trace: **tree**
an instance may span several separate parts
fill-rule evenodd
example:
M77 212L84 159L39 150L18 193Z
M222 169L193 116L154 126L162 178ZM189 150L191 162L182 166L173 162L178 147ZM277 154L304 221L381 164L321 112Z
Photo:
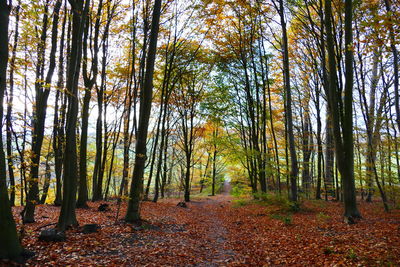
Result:
M283 0L279 0L279 7L275 7L279 12L282 31L282 41L283 63L283 69L284 81L286 110L285 114L286 118L288 139L291 163L290 176L291 196L290 194L291 201L296 202L298 201L297 192L297 185L298 167L293 128L292 107L292 101L290 79L289 59L288 44L287 36L286 23L284 13L284 9Z
M3 139L1 135L0 142L0 258L15 259L21 258L22 248L17 235L16 226L14 221L8 196L6 180L6 165L5 154L3 148ZM8 58L8 34L9 14L11 7L8 5L6 0L0 0L0 41L2 44L0 47L0 132L3 133L3 116L4 108L3 106L4 94L6 90L6 74Z
M328 102L329 113L332 119L333 129L333 134L335 146L335 152L339 171L341 175L343 185L344 205L344 217L350 220L361 217L357 207L355 190L354 169L353 115L353 44L352 21L352 0L345 0L345 80L344 99L341 98L342 92L339 92L337 81L336 57L335 53L332 26L332 11L331 0L325 2L325 22L327 34L327 45L329 73L329 88L326 93Z
M79 78L82 53L82 39L90 0L85 0L85 6L83 0L68 0L72 8L72 38L71 51L67 75L66 87L68 94L68 108L66 122L66 130L65 134L66 142L64 161L63 163L64 169L63 197L62 201L61 210L57 226L59 231L65 231L67 227L73 226L77 225L75 210L76 203L77 181L77 172L78 168L77 159L76 128L78 111L78 80Z
M9 91L7 94L7 103L6 124L7 132L6 136L7 148L7 161L10 184L11 189L10 196L10 202L11 206L15 206L15 192L16 194L15 185L14 169L13 159L14 157L12 151L12 135L13 131L12 126L12 109L14 94L14 75L16 64L15 65L16 58L16 54L18 45L19 29L19 19L20 5L15 7L15 23L14 42L12 48L12 54L9 65L10 65L9 77L10 77Z
M90 69L88 72L88 53L89 49L88 44L89 34L89 29L92 24L88 15L85 24L86 24L84 32L83 43L83 58L82 71L85 88L85 92L83 100L82 113L82 121L80 145L79 166L79 189L78 194L77 207L87 207L86 201L88 200L87 175L87 142L88 132L89 110L89 106L92 93L92 89L96 82L98 71L98 63L99 41L100 22L102 13L102 6L103 8L102 0L100 0L96 16L94 28L94 35L92 39L93 43L93 47L90 47L90 50L94 52Z
M156 56L158 34L161 9L161 0L155 0L154 5L151 29L149 47L146 63L146 70L143 87L141 89L140 107L138 131L136 141L135 160L130 191L130 199L129 199L127 212L125 217L125 221L130 222L134 222L140 220L140 213L139 206L143 183L143 177L146 159L147 150L146 145L149 120L152 102L153 82L154 65Z
M61 0L57 0L53 13L53 21L51 35L51 47L49 65L45 80L44 78L45 54L45 45L47 37L48 11L49 1L46 2L45 7L45 12L43 18L43 25L39 43L38 44L37 51L38 61L36 67L35 96L36 97L33 112L33 117L32 124L33 128L32 133L32 152L30 173L29 182L29 193L28 193L26 206L24 210L24 214L23 219L25 223L34 222L35 205L39 202L39 185L38 187L40 158L44 135L45 122L46 118L47 102L50 92L51 83L56 64L56 59L58 28L58 21L61 4Z

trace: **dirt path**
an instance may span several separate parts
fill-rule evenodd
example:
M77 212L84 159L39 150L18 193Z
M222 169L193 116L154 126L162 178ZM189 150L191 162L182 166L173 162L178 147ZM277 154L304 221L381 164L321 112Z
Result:
M79 228L67 231L67 242L44 243L36 240L39 232L35 230L41 226L56 221L60 208L46 205L37 207L41 214L46 214L37 223L26 226L31 234L24 241L24 247L36 252L36 256L29 261L27 266L63 266L67 265L78 266L85 265L118 266L235 266L243 262L240 252L235 251L235 243L232 239L232 226L233 209L231 205L230 187L227 183L222 194L201 198L195 198L187 204L187 208L177 207L178 199L163 199L159 203L147 202L142 203L142 214L146 224L141 227L136 227L125 223L121 219L118 224L114 224L116 207L116 203L110 202L110 210L106 212L98 212L97 207L100 203L89 203L90 209L78 209L78 220L80 224L97 223L102 227L99 232L86 235L82 234ZM126 213L126 206L121 206L121 214Z
M230 205L231 200L229 183L225 183L222 194L210 197L204 200L191 202L190 206L192 210L192 215L194 215L196 220L197 220L207 227L206 231L207 235L202 246L207 247L211 247L212 252L209 256L206 261L196 264L196 266L223 266L228 265L235 260L235 255L228 238L228 231L222 216L224 209Z

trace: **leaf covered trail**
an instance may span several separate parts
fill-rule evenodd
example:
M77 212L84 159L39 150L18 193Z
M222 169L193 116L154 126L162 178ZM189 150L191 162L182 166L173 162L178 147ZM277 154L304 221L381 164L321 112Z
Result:
M217 266L361 266L400 265L400 212L396 210L388 214L384 213L379 203L362 203L360 206L364 219L353 225L342 224L342 210L341 203L318 201L306 201L302 211L294 214L280 214L278 207L251 201L234 203L231 196L224 194L195 200L187 204L188 208L176 207L178 200L174 199L163 200L158 203L146 202L142 203L142 214L145 222L140 228L125 223L120 219L115 224L116 202L109 202L111 211L103 212L96 211L100 202L89 203L90 209L77 209L79 224L96 223L102 225L98 233L82 234L80 227L67 231L67 242L48 242L38 241L39 227L56 222L59 212L59 208L47 205L39 206L37 212L37 222L26 226L26 236L23 243L26 248L36 252L36 256L27 262L27 266ZM17 216L21 208L14 208L19 229L21 226ZM121 214L124 214L126 208L123 204ZM7 262L0 262L0 265L7 265Z

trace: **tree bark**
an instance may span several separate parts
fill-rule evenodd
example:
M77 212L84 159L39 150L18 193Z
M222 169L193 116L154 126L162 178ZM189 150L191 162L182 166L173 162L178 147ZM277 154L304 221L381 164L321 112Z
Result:
M336 62L333 39L332 26L332 13L331 0L325 1L325 21L327 33L328 60L329 64L329 89L327 93L329 113L332 117L335 148L337 164L341 175L342 181L344 201L344 216L347 218L354 217L358 218L361 217L357 207L355 189L354 173L353 128L353 112L352 103L353 97L352 93L353 89L353 56L352 47L353 43L352 24L352 0L345 0L345 76L346 82L345 84L343 110L342 110L339 96L342 95L338 91Z
M36 76L35 89L36 91L32 125L33 125L32 138L32 152L29 185L29 190L26 205L24 212L23 219L25 223L30 223L35 221L34 218L35 207L39 200L39 190L38 185L41 148L43 143L45 122L47 107L47 102L50 91L50 87L56 64L56 59L58 28L58 21L61 4L61 0L57 0L54 10L53 15L52 34L49 67L46 77L45 82L41 82L43 79L44 66L45 60L45 44L47 36L48 10L48 1L46 2L45 13L43 19L43 26L40 41L38 45L38 61L36 71Z
M22 248L17 235L16 226L13 217L11 207L8 196L6 180L6 165L5 154L3 148L3 139L1 135L0 142L0 258L15 259L20 259ZM6 74L8 58L8 30L10 6L8 6L6 0L0 0L0 43L2 44L0 47L0 131L3 135L3 106L4 94L6 90Z
M55 102L53 128L53 145L55 169L56 183L56 194L55 198L54 205L60 206L62 201L62 170L63 152L65 148L64 137L64 130L63 132L64 124L64 119L63 117L65 104L63 100L66 98L61 95L61 91L64 87L64 45L67 16L66 14L67 12L66 1L65 3L64 10L64 14L62 25L62 29L59 47L58 79L57 84L57 89L56 93ZM61 100L61 106L59 106L60 98Z
M88 130L89 112L89 108L93 86L95 85L98 72L98 58L99 46L98 42L99 36L101 14L103 5L101 0L99 2L94 29L94 36L91 42L93 42L93 47L89 47L92 52L93 50L93 56L90 70L88 72L88 38L93 37L89 33L89 29L91 22L88 15L86 19L82 47L83 45L83 58L82 71L85 89L85 92L83 100L82 113L82 119L79 161L79 187L77 205L78 208L86 208L88 199L87 174L87 146Z
M279 0L279 10L282 33L283 64L284 80L285 93L286 111L285 113L287 121L287 130L289 146L290 158L291 161L290 176L291 193L290 196L292 202L297 202L298 198L297 193L297 185L298 167L296 151L294 136L293 125L292 106L291 108L292 102L290 80L289 56L288 49L288 42L287 37L286 24L284 16L284 9L283 0Z
M12 122L11 124L12 118L12 113L14 82L14 75L16 55L18 43L19 31L19 14L20 6L18 5L15 9L15 24L14 41L12 49L12 54L9 65L10 65L9 84L9 92L7 96L7 103L6 126L7 131L6 136L6 141L7 161L8 169L10 184L10 202L11 206L15 206L15 186L14 167L12 149Z
M156 57L157 43L161 10L161 0L155 0L154 5L149 47L147 58L146 71L140 101L140 110L138 132L136 142L136 151L135 160L130 191L130 199L129 199L127 212L125 217L125 221L130 222L134 222L140 220L140 197L143 185L143 177L146 159L147 159L146 153L147 149L146 148L147 134L151 108L152 103L153 81L154 66Z
M68 108L66 122L66 143L64 160L63 164L64 168L63 199L57 227L59 231L65 231L67 227L74 226L78 224L75 211L76 202L77 180L77 172L78 168L77 159L76 128L78 111L78 82L80 71L80 66L82 54L82 38L90 0L86 0L85 5L83 0L69 0L73 10L72 25L72 36L71 53L69 61L66 88L68 91Z

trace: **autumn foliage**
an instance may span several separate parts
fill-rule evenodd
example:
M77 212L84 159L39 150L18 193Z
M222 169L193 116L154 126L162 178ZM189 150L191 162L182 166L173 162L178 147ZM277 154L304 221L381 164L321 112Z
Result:
M400 264L400 212L385 213L378 203L361 203L360 208L364 218L356 224L342 224L342 204L338 202L314 201L305 201L301 206L301 210L294 213L278 201L256 201L249 199L234 199L227 195L198 199L187 204L188 208L176 207L178 200L166 199L158 203L144 202L141 207L144 221L142 225L132 225L115 218L117 207L115 202L109 202L110 208L107 212L98 212L99 202L89 203L90 208L77 210L78 221L82 224L97 223L102 227L97 233L83 234L80 227L67 230L67 242L51 242L37 241L41 227L57 220L59 208L48 205L38 206L39 215L36 223L25 226L24 247L36 252L36 256L27 262L26 266L186 266L190 265L211 266L392 266ZM18 206L14 210L15 216L21 211ZM18 230L22 227L17 216ZM6 266L10 262L2 262L2 266ZM123 204L122 209L127 209Z

